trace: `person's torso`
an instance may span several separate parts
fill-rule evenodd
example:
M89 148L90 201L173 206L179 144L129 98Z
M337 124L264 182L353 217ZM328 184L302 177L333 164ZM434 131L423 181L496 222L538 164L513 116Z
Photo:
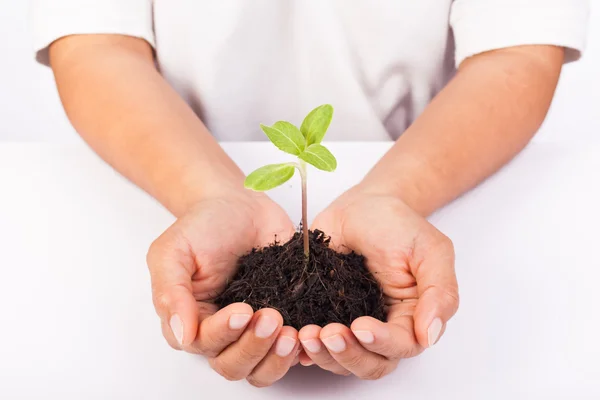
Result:
M397 137L402 133L446 82L453 71L453 48L448 23L451 0L223 0L215 1L193 0L154 0L154 21L158 64L164 76L197 112L219 140L263 140L258 123L270 124L281 119L300 124L303 116L318 104L329 103L335 107L335 116L326 140L384 140Z

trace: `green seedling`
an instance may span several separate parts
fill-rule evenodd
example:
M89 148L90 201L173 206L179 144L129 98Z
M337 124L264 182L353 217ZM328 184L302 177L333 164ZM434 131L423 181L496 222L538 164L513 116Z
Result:
M331 122L334 108L330 105L326 104L318 107L307 115L299 129L294 125L285 121L279 121L271 126L260 124L261 128L273 144L279 149L297 157L297 161L278 164L267 165L256 170L247 176L244 185L247 189L258 191L266 191L278 187L292 178L297 169L301 177L302 189L302 224L305 256L309 258L309 245L307 215L307 163L321 170L332 172L337 168L337 161L331 152L325 147L321 143Z

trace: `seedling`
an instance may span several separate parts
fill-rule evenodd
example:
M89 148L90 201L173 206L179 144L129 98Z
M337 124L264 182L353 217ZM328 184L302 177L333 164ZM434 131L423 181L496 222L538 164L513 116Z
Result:
M326 104L318 107L307 115L299 129L289 122L279 121L271 126L260 124L261 128L273 144L279 149L287 153L297 156L297 161L278 164L270 164L256 170L247 176L244 186L249 189L257 191L267 191L277 187L291 179L297 169L301 177L302 191L302 221L304 252L307 260L309 256L309 244L307 214L307 163L321 170L332 172L337 168L337 161L331 152L325 147L321 143L331 122L333 114L333 106Z
M281 150L298 158L293 162L263 166L246 177L245 187L258 191L270 190L291 179L297 169L300 173L302 184L302 233L297 233L285 243L277 243L251 251L239 258L236 273L223 292L214 301L221 308L240 302L248 304L255 310L270 307L280 312L285 324L298 329L311 324L322 326L332 323L340 323L349 327L356 318L365 315L385 322L385 304L382 290L378 282L367 267L363 256L354 252L340 253L330 246L330 238L317 229L309 238L307 218L307 163L326 171L334 171L338 165L336 159L321 143L332 119L333 109L330 105L322 105L309 113L299 129L290 123L281 121L269 126L260 125L262 129L274 145Z

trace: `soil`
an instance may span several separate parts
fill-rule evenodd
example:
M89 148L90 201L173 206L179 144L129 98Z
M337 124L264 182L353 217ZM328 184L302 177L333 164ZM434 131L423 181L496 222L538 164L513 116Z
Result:
M238 271L216 302L221 308L236 302L244 302L252 306L255 311L262 308L272 308L278 310L284 318L284 323L297 329L310 324L322 326L335 322L350 326L354 319L363 316L370 316L385 322L384 302L382 291L378 283L366 267L364 257L353 252L346 254L338 253L329 247L330 240L322 231L309 231L310 247L309 264L305 263L302 234L297 232L292 239L283 245L276 242L268 247L253 250L248 254L240 258Z

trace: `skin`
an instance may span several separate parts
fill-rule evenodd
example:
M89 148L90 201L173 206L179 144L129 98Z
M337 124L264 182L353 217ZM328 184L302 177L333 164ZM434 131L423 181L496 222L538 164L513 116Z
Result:
M369 266L381 282L390 311L386 324L367 317L356 319L350 329L338 324L305 327L299 331L282 326L281 314L269 308L254 312L247 304L234 304L217 311L211 301L233 274L237 256L272 241L274 235L285 241L295 228L281 208L264 195L243 190L243 173L218 145L204 125L155 69L151 47L144 40L116 35L82 35L63 38L50 47L50 59L63 105L74 127L88 144L108 163L163 204L178 218L151 246L148 255L154 302L166 341L174 348L207 356L213 369L229 380L247 379L253 386L267 386L277 381L298 361L305 365L316 364L337 374L353 374L364 379L376 379L393 371L400 359L415 356L437 341L458 307L458 290L454 269L454 255L452 242L424 218L499 169L525 146L542 123L554 93L564 56L561 48L549 46L524 46L484 53L463 61L455 78L436 97L426 110L361 182L340 197L316 218L314 226L332 235L332 243L342 250L353 249L367 256ZM360 222L373 221L368 227Z
M314 363L333 372L343 374L351 373L364 379L377 379L393 370L400 359L416 355L437 342L440 322L442 334L448 321L455 313L459 303L458 289L454 271L454 255L452 242L423 218L470 189L504 165L525 146L538 130L546 115L557 84L564 58L564 49L550 46L523 46L481 54L462 63L456 76L365 178L361 183L344 194L316 218L313 226L331 234L333 243L342 248L353 249L365 255L370 269L382 285L389 309L387 324L365 317L355 320L350 329L336 323L322 328L311 326L302 328L298 336L303 343L327 344L329 338L345 339L346 349L338 353L322 345L319 352L312 354L305 345L306 354L300 360L303 365ZM361 343L357 338L365 333L374 340Z

